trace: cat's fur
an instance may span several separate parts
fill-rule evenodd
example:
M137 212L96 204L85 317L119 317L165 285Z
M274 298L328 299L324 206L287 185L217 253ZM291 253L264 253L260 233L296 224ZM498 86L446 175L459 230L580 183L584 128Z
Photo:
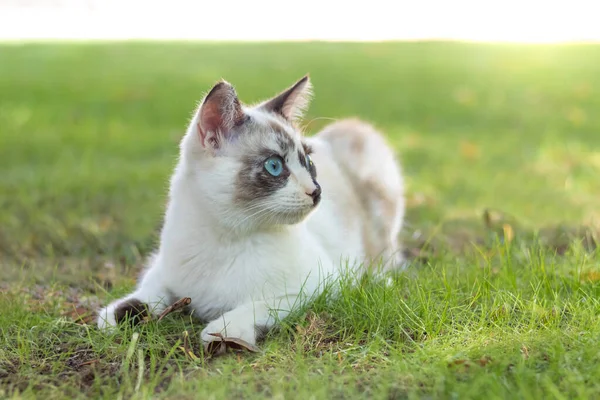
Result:
M295 121L309 101L311 84L307 76L273 99L252 107L241 106L233 86L223 81L217 84L205 98L192 120L180 146L180 159L171 181L170 196L158 252L151 258L135 292L100 311L98 323L101 328L113 326L123 320L146 312L142 305L147 305L151 314L158 315L173 301L183 297L190 297L193 314L208 323L200 335L204 342L219 340L210 333L240 338L252 344L256 343L257 333L269 328L301 300L319 292L325 277L336 277L348 264L364 271L374 262L388 269L403 262L397 241L404 214L403 181L393 153L379 133L371 126L358 120L346 120L332 124L314 138L303 137ZM270 176L264 166L265 159L274 154L285 159L285 171L278 177Z

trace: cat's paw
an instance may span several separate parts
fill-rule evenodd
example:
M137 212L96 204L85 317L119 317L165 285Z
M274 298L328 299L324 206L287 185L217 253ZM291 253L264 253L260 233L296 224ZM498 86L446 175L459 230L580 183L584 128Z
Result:
M97 323L99 328L103 330L110 330L112 329L121 323L126 322L130 323L132 326L138 324L147 317L149 316L148 307L147 305L136 299L128 299L112 303L98 313Z
M231 321L223 320L223 318L219 318L209 323L201 332L201 338L204 344L206 345L212 342L221 341L221 337L212 335L213 334L218 334L224 337L230 337L240 339L252 345L256 345L256 331L254 323L254 320L248 321Z
M98 312L97 321L97 325L99 329L107 331L114 329L118 324L116 319L115 312L116 304L112 304L102 309Z

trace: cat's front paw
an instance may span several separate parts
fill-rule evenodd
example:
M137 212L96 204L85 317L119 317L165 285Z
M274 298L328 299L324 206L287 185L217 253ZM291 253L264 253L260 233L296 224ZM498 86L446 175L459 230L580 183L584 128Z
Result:
M115 314L115 310L116 304L112 304L102 309L98 312L97 323L99 329L104 330L110 330L118 325Z
M256 331L254 323L254 320L250 321L228 321L221 318L209 323L201 332L201 338L204 344L206 345L212 342L219 341L226 337L241 339L251 345L256 345ZM219 336L214 336L213 334L221 335Z
M133 326L139 323L149 315L147 305L136 299L126 299L111 304L98 313L97 323L99 328L103 330L110 330L112 329L121 323L128 322Z

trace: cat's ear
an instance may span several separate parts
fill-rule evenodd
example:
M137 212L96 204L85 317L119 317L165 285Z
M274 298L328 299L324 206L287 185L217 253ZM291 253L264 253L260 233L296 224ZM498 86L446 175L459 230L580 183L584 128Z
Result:
M233 128L242 123L246 118L235 90L232 85L225 81L221 81L214 86L204 99L198 111L197 122L197 127L200 139L203 147L215 150L219 148L222 144L222 140L227 140L231 138Z
M312 86L308 74L293 85L275 97L261 104L259 107L267 111L276 113L291 121L301 118L309 103L312 92Z

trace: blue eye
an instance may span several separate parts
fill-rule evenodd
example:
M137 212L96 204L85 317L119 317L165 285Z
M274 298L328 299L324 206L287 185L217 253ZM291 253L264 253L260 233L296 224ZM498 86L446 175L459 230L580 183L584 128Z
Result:
M278 156L271 156L265 161L264 166L267 172L273 176L278 176L282 173L283 169L283 160Z

